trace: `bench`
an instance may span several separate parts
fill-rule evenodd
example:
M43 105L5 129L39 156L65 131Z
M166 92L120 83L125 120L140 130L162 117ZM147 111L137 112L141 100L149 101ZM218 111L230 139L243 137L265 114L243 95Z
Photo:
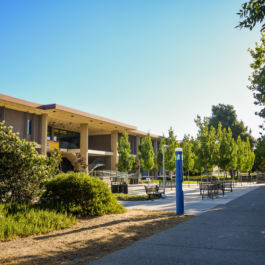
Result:
M162 195L164 192L159 191L159 187L157 185L155 186L145 186L145 190L147 195L148 195L148 201L149 199L152 200L151 196L154 195L158 195L160 199L162 197L163 199Z
M254 181L252 177L241 177L240 179L239 177L239 182L247 182L247 184L250 183L250 186L252 182L254 185Z
M204 184L201 193L202 199L202 201L204 197L208 197L212 198L212 201L214 197L218 197L219 195L219 189L221 189L222 190L219 184ZM224 193L223 194L224 196Z
M212 179L209 175L208 179L208 183L213 183L218 182L218 178L213 176ZM201 182L206 182L207 184L207 178L202 178L202 181L201 179L197 179L197 185Z
M221 186L224 192L227 190L225 189L230 189L231 193L233 190L232 191L233 183L231 182L224 182L219 184L221 185Z

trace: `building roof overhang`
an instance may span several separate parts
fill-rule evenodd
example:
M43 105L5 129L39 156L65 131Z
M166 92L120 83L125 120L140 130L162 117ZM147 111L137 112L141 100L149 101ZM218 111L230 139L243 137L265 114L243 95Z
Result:
M137 127L106 118L85 112L70 108L57 104L50 104L44 105L20 99L2 94L0 94L0 107L4 106L4 107L20 111L38 114L39 115L44 114L48 114L48 122L50 126L57 126L55 127L76 131L80 131L80 124L88 123L89 129L89 135L109 134L113 131L123 132L127 132L131 135L139 135L145 137L147 133L137 130ZM151 139L160 139L160 136L151 134Z

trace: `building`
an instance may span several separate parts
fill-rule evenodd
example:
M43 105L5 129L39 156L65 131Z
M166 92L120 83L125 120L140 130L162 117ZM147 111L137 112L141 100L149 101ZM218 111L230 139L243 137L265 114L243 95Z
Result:
M103 170L116 170L115 165L118 161L117 144L124 131L128 133L131 146L131 155L138 156L138 145L140 144L141 138L145 137L148 133L137 130L137 127L84 112L66 107L56 104L43 105L0 94L0 120L5 122L5 126L13 126L13 132L19 132L20 139L25 139L28 141L33 141L37 143L36 149L45 155L53 151L56 146L63 154L62 170L65 172L69 170L73 170L72 162L76 159L76 153L81 153L86 159L89 165L87 170L90 171L97 167ZM159 150L160 136L151 134L153 146L155 153Z

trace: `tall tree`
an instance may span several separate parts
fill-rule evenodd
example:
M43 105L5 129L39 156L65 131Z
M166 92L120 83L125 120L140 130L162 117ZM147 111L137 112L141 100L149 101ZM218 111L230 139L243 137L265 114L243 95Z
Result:
M262 167L261 169L261 165L265 160L265 136L261 136L261 137L257 139L257 142L256 147L254 151L255 155L255 162L253 168L254 171L263 171Z
M264 106L265 104L265 64L264 66L265 58L265 33L261 33L261 45L256 44L255 50L249 49L249 51L254 61L250 65L253 70L252 75L248 78L251 83L251 85L247 87L254 92L253 95L255 100L254 103L255 105ZM265 108L263 108L258 112L254 113L262 118L263 118L263 122L260 126L264 131L265 129L264 124L265 112Z
M222 139L222 126L221 122L219 122L217 131L216 132L216 142L214 148L214 156L213 154L214 161L216 166L218 166L218 180L220 180L219 173L221 166L220 153L220 147Z
M194 168L190 171L194 174L199 173L201 173L201 182L202 180L202 172L204 171L204 167L202 159L201 161L199 155L200 150L199 149L201 145L198 139L195 139L191 138L191 141L193 145L194 161Z
M141 167L146 170L148 171L148 179L149 177L149 172L154 166L154 152L153 148L150 134L148 132L148 135L144 138L142 140L139 146L138 145L139 154L139 158L141 162ZM149 181L148 184L149 186Z
M204 118L203 122L200 117L201 116L197 115L197 119L195 119L195 123L196 123L199 129L198 136L199 143L198 152L198 157L201 161L206 171L212 171L214 166L215 166L214 154L215 150L216 132L215 127L211 126L210 130L208 126L209 124L209 120L208 118ZM207 182L208 180L208 174L207 176Z
M162 168L163 168L163 145L169 145L169 148L165 148L165 170L170 172L175 171L175 148L179 147L179 143L176 141L176 137L178 137L174 135L174 131L171 126L167 134L169 134L167 138L166 138L163 136L161 140L160 147L157 154L157 165Z
M130 143L128 140L128 134L125 132L124 131L123 137L120 137L117 149L119 156L119 162L115 165L117 169L121 172L126 172L126 174L127 176L127 172L131 170L135 161L135 157L134 156L130 156L131 149L130 147Z
M183 150L183 165L185 169L188 173L188 186L190 185L189 174L189 173L194 167L195 159L195 155L193 151L193 141L190 140L190 135L185 135L184 138L182 146Z
M209 116L209 129L212 125L216 130L218 130L218 126L221 121L222 127L222 128L226 128L226 130L231 129L232 133L232 135L235 141L237 140L238 136L241 136L241 139L245 141L247 137L249 137L251 144L252 148L254 146L255 140L253 136L251 134L251 130L248 130L248 127L244 125L243 121L238 121L236 111L235 111L233 106L231 105L219 104L217 106L213 105L212 108L212 114L210 118Z
M243 27L252 30L258 22L262 23L264 19L265 13L265 1L263 0L250 0L249 2L245 2L242 6L242 9L239 10L239 13L237 13L240 17L241 18L245 18L244 20L240 22L238 26L235 27L238 28L242 29ZM265 28L265 24L263 24L261 30L262 32Z
M254 152L251 148L250 143L248 137L247 140L244 147L245 147L244 153L245 157L245 162L243 166L243 171L249 172L251 171L254 164L255 156Z
M174 131L171 126L168 132L169 134L169 135L166 141L166 144L169 145L169 148L166 148L165 157L165 170L170 172L171 176L171 180L172 178L172 172L176 171L175 170L175 148L179 147L179 144L176 139L178 137L174 135Z
M221 169L225 171L226 172L229 170L235 170L237 166L237 147L233 138L232 137L232 132L230 128L229 127L227 132L225 128L224 127L222 134L220 145L220 162L219 164Z
M246 158L245 160L245 155L244 153L245 149L244 144L245 146L245 142L242 142L240 136L238 136L237 143L237 167L238 171L243 171L244 166L245 162Z
M156 158L158 167L163 168L163 145L166 145L166 139L164 135L163 136L161 139L160 145L159 149L157 153L157 157Z

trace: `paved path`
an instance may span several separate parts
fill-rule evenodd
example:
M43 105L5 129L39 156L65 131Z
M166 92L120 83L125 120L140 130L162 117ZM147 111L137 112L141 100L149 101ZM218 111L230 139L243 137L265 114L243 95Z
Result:
M265 264L265 186L261 186L225 204L221 204L194 218L132 245L96 261L90 264L97 265L125 265L158 265L181 264L238 264L242 265L247 264Z
M261 185L259 184L249 185L245 184L241 185L236 185L232 192L226 192L224 197L220 196L217 200L216 198L213 200L206 198L202 200L199 194L199 186L195 184L191 184L189 188L188 185L183 185L184 195L184 202L185 214L190 215L198 215L220 204L225 204L236 198L245 194L255 189ZM161 210L176 211L176 194L174 190L166 189L166 199L160 199L152 201L119 201L119 203L124 205L127 209L142 209L157 210ZM141 186L134 185L129 187L129 194L145 194L145 190L143 185Z

